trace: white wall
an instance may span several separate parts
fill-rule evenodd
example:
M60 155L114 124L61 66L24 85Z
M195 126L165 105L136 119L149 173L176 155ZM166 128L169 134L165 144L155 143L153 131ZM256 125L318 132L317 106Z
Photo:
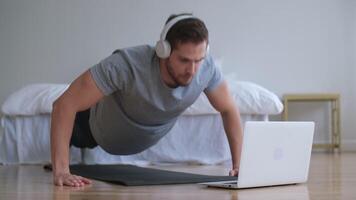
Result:
M213 54L222 61L225 74L235 73L237 79L252 81L262 85L281 96L285 93L296 92L336 92L342 95L342 119L343 143L351 146L356 144L355 124L356 78L356 35L356 5L354 0L251 0L247 1L239 0L206 1L202 0L191 1L187 0L175 1L153 0L149 1L129 0L106 0L102 1L90 0L64 0L58 1L50 0L1 0L0 5L0 104L12 92L24 85L39 82L68 83L86 69L96 63L117 48L146 43L154 44L158 38L163 23L171 13L191 12L205 20L210 31L211 49ZM322 112L324 107L314 105L315 112ZM327 126L323 124L323 128L318 132L324 132Z
M353 102L354 106L349 112L350 112L353 114L351 118L353 120L349 123L351 123L354 125L348 134L352 135L356 135L356 112L356 108L355 104L356 100L356 1L354 0L349 0L352 1L352 7L351 5L353 16L352 15L353 21L353 30L351 33L353 37L353 62L352 66L353 72L353 78L352 76L353 81L352 85L350 87L353 91L352 90L353 97L352 104Z

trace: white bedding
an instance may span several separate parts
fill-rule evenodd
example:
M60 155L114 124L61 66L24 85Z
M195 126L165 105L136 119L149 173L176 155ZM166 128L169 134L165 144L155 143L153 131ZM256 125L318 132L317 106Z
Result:
M24 115L26 116L31 115L52 113L52 104L69 86L65 84L31 84L20 89L9 96L4 103L1 108L2 113L6 115ZM279 99L275 94L260 86L253 83L229 80L227 81L230 91L241 113L248 114L278 114L283 110L283 106ZM194 115L217 114L217 111L212 107L204 93L202 93L193 105L186 109L183 115Z
M220 116L211 106L204 94L202 94L193 105L188 108L179 118L176 125L173 128L159 143L147 150L136 155L124 156L113 156L106 153L100 148L92 150L85 150L83 154L79 149L71 148L72 163L84 161L86 163L127 163L138 164L178 162L209 164L215 164L228 161L230 158L230 152L226 137L223 128ZM8 164L21 163L46 163L50 161L49 135L50 125L50 116L53 101L65 91L68 85L62 84L36 84L29 85L15 92L7 98L1 108L4 115L1 120L4 133L0 138L0 163ZM279 114L283 109L283 105L275 94L262 87L252 83L246 82L241 82L229 80L228 83L230 90L240 110L243 122L247 120L268 120L268 115L275 114Z
M2 117L1 121L1 125L3 128L4 133L0 138L0 163L7 164L26 164L49 163L50 161L49 137L50 123L50 114L41 114L43 115L25 116L6 116ZM82 161L80 149L76 148L71 148L71 163L78 163Z
M82 152L77 148L71 147L71 163L77 163L82 161L85 163L92 164L96 163L105 164L121 163L142 165L149 164L157 164L177 162L184 163L216 164L230 161L230 153L226 137L222 125L220 115L206 115L192 116L186 115L180 116L176 124L166 136L154 146L138 154L127 156L116 156L108 154L99 147L91 150L87 149ZM35 164L50 163L50 157L49 133L50 125L50 114L42 114L31 116L4 116L1 121L4 128L4 134L0 139L0 163L7 164ZM268 119L266 115L248 115L242 114L242 122L250 120L259 121Z

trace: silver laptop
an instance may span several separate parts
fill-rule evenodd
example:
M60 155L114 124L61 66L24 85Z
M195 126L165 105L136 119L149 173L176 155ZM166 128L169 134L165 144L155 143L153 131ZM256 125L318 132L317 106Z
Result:
M245 123L241 156L239 174L235 181L226 181L202 183L201 184L214 187L233 188L244 188L291 184L307 182L311 154L314 131L314 122L256 122L250 121Z

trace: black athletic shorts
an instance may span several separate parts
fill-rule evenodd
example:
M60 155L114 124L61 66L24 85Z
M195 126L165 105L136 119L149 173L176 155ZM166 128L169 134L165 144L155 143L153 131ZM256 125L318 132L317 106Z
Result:
M90 109L81 112L77 112L72 133L71 142L70 140L70 145L72 145L79 148L93 148L97 146L99 146L98 145L92 135L89 124L90 110Z

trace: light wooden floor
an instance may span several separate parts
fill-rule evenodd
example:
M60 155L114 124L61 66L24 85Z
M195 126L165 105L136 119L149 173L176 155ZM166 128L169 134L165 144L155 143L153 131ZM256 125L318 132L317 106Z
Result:
M321 200L325 199L332 200L343 199L347 200L356 199L356 153L329 154L327 153L313 153L311 162L309 180L307 184L249 189L233 190L210 188L195 184L181 185L150 186L128 187L110 184L98 181L94 181L92 186L81 188L57 187L52 185L52 180L51 173L45 172L40 165L4 166L0 166L0 199L36 199L123 199L127 200L144 199L214 199L225 200L266 199L270 200L281 199L297 199L303 200L316 199ZM160 168L179 171L207 174L225 175L228 170L221 166L169 166Z

